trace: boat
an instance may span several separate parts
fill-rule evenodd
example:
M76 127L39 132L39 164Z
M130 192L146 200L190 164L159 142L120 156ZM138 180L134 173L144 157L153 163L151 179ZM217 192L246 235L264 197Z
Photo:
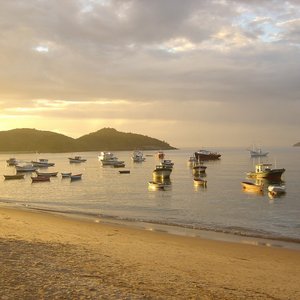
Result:
M6 181L7 180L11 180L20 179L24 179L25 174L24 176L24 174L17 174L13 175L3 175Z
M76 175L71 175L70 177L71 181L80 180L82 178L82 174L74 174Z
M163 160L160 162L160 166L167 168L168 168L172 169L174 165L174 163L170 160L164 160L166 159Z
M198 164L194 166L192 170L194 176L199 176L197 175L202 174L206 172L207 167L201 164Z
M16 165L15 168L16 166L16 171L19 172L33 172L37 170L37 167L35 167L31 164L26 164L24 165Z
M242 181L244 182L241 182L241 184L244 190L252 192L263 192L263 187L265 186L261 184L257 184L250 182L246 181Z
M137 163L145 161L145 158L143 156L143 152L138 150L134 151L131 157L132 161Z
M50 181L50 176L34 176L36 177L31 177L33 183L36 182L43 182Z
M273 169L272 168L272 164L268 163L260 163L255 166L255 170L256 171L247 173L247 176L251 178L264 178L274 180L280 180L282 175L285 171L285 169L283 168L277 169L279 168Z
M201 150L196 151L194 154L198 162L199 161L216 160L220 159L221 155L220 153L208 151L208 150L201 149Z
M191 166L195 166L193 165L197 164L198 161L197 160L195 156L191 156L188 160L188 164Z
M85 159L80 156L76 156L73 158L68 158L70 163L79 163L86 162L86 159Z
M200 178L196 177L195 177L193 181L194 181L194 185L200 186L207 187L207 180L204 180Z
M169 178L172 171L172 168L161 166L163 165L157 165L155 169L153 171L153 177L168 178Z
M70 172L61 172L62 179L63 178L67 178L71 176L73 174Z
M32 161L30 162L34 165L32 166L39 167L50 167L55 165L55 163L52 163L48 162L48 159L40 159L37 161Z
M114 168L121 168L125 167L125 165L124 161L116 161L113 165Z
M283 194L286 192L286 187L283 185L269 185L268 188L269 193L273 196L275 196Z
M55 177L57 176L58 172L43 172L35 171L37 175L37 176L50 177Z
M18 160L15 158L10 158L7 160L6 161L9 166L16 166L18 164Z
M160 159L164 159L165 155L163 151L158 151L156 154L157 158Z
M121 165L119 164L124 164L124 161L119 161L117 157L111 152L109 152L103 151L98 157L99 160L102 164L102 166L112 166L117 165L117 167Z
M151 181L149 181L148 184L148 188L152 190L164 190L171 185L163 182Z
M260 148L254 148L254 147L251 149L246 149L250 152L250 156L253 157L263 157L267 156L269 152L262 151L262 149Z
M130 170L120 170L119 173L122 174L130 174Z

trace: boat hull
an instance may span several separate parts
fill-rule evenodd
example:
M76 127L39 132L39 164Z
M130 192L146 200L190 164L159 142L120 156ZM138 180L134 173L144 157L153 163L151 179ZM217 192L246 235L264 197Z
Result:
M249 182L242 182L241 184L244 190L252 192L261 192L259 193L263 192L263 185L259 185Z
M247 176L251 178L261 178L273 180L279 180L284 172L285 172L285 169L283 168L281 169L273 169L265 171L259 172L253 172L247 173Z
M15 175L4 175L5 180L13 180L24 179L24 174L19 174Z

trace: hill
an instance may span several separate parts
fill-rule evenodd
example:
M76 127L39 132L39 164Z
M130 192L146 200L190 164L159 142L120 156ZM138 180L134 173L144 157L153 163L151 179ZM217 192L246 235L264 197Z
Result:
M300 147L300 142L297 143L292 146L299 147Z
M123 150L133 150L137 149L144 150L160 150L175 149L167 143L154 138L138 134L120 132L112 128L104 128L96 132L88 134L76 139L60 134L48 131L44 131L33 129L24 128L0 132L0 151L13 152L39 152L43 153L48 152L62 152L97 151L103 151L108 150L112 151Z

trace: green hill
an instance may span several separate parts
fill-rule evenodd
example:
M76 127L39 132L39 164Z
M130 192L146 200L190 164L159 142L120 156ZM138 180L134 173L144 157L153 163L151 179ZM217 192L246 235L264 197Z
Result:
M48 152L64 152L87 151L104 151L109 150L113 151L122 150L133 150L137 149L144 150L160 150L175 149L167 143L154 138L138 134L120 132L111 128L104 128L96 132L88 134L76 139L60 134L52 132L33 129L27 129L16 129L0 132L0 151L4 152L39 152L43 153Z

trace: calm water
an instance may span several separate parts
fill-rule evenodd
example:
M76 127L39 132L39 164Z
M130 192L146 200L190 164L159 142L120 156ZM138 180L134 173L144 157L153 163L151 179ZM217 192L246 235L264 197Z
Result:
M0 180L0 204L14 206L21 206L87 215L92 217L111 218L117 220L141 221L156 224L163 224L174 225L178 228L194 228L233 233L243 235L273 238L279 240L300 240L300 148L292 147L284 149L267 149L270 153L267 160L278 167L286 168L283 178L288 193L272 200L266 191L263 195L252 193L246 193L242 190L240 182L246 179L244 174L254 169L254 163L258 161L251 158L248 152L244 149L216 149L223 154L220 161L204 163L207 167L206 174L207 188L194 187L192 171L186 162L195 149L165 151L167 159L172 159L174 167L171 177L171 187L165 191L148 191L148 181L152 180L152 172L158 161L154 152L145 151L144 155L153 154L153 157L146 157L146 161L142 163L133 163L130 158L131 152L120 151L114 153L120 160L124 160L126 164L126 169L130 169L131 174L118 174L120 169L109 167L102 167L97 157L98 152L45 154L16 154L12 153L0 154L0 166L1 174L15 174L15 168L6 165L6 159L13 157L27 161L35 160L39 158L48 158L50 162L54 162L55 166L45 170L63 172L84 173L81 181L72 182L68 179L62 179L60 175L56 178L51 178L51 182L31 183L31 174L27 174L24 180L16 180L10 181ZM78 154L87 158L87 162L80 164L70 164L67 158Z

